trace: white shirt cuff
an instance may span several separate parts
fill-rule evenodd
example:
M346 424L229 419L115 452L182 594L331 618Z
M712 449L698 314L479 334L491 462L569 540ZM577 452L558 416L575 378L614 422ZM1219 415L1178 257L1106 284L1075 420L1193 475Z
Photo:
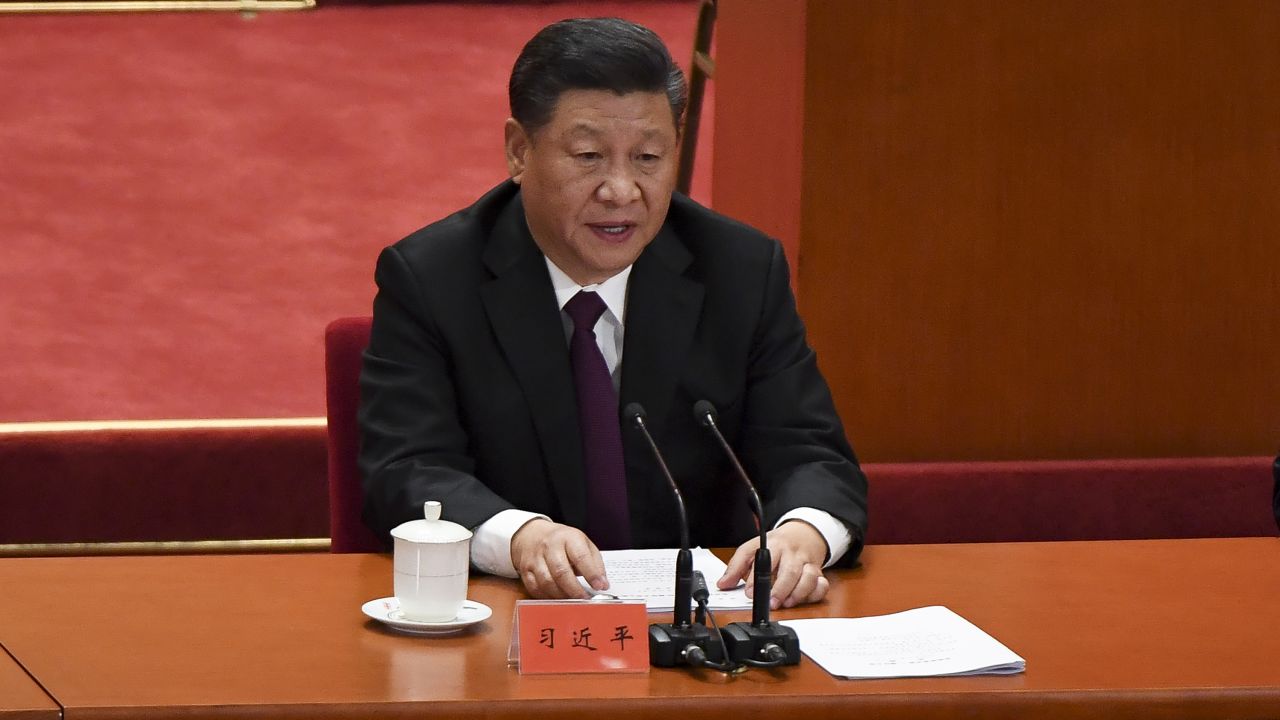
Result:
M824 568L829 567L841 558L849 548L852 543L852 534L844 523L825 511L813 508L802 507L791 510L782 516L775 528L790 520L798 520L806 522L815 528L826 542L828 549L828 555Z
M517 577L511 554L511 539L529 521L540 518L549 520L548 516L516 509L510 509L499 512L476 528L473 534L470 552L472 565L479 571L512 579Z

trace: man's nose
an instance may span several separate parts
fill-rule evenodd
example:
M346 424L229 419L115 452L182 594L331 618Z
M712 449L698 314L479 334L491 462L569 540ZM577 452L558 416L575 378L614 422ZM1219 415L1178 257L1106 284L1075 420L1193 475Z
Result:
M622 206L639 199L641 193L634 170L626 163L613 163L606 171L605 177L597 189L597 197L600 202L613 206Z

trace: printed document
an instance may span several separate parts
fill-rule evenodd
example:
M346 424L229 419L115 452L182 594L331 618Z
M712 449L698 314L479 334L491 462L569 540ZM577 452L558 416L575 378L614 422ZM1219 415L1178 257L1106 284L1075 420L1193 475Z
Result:
M957 614L942 606L929 606L888 615L859 618L820 618L779 621L797 632L802 651L832 675L852 679L949 676L987 674L1011 674L1025 672L1025 660L992 637Z
M649 612L671 611L674 605L676 549L601 551L611 588L602 593L590 592L607 597L611 595L627 601L644 601ZM705 548L694 548L692 552L694 570L702 572L707 582L709 593L708 605L713 610L751 609L751 601L743 590L744 583L728 591L717 590L715 584L727 568L726 564Z

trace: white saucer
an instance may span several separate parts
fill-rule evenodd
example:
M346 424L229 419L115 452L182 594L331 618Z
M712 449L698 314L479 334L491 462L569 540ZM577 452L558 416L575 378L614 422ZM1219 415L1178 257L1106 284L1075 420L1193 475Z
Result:
M424 622L405 618L401 611L398 599L392 596L369 601L360 608L365 615L401 632L424 635L445 635L459 632L490 617L493 611L487 606L479 602L468 600L464 602L459 613L454 619L440 622Z

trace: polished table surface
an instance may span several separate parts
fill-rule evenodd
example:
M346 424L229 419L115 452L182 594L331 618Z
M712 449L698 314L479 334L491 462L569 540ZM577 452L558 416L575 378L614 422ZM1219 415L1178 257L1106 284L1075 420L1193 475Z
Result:
M972 621L1027 659L1027 671L1021 675L863 681L836 680L811 662L779 671L752 670L732 677L709 671L658 669L638 675L523 676L505 664L514 601L523 595L513 580L473 577L469 595L493 608L494 616L471 632L441 639L400 635L363 618L361 603L391 593L391 567L387 555L316 555L2 559L0 568L0 641L65 709L65 718L368 718L430 715L444 717L638 717L677 713L681 719L720 717L1280 717L1280 540L1275 537L1207 540L875 546L866 549L862 568L834 573L830 597L822 604L781 612L775 617L866 616L941 603ZM723 613L722 622L746 616Z
M0 647L0 720L57 720L60 716L59 707L4 650Z

